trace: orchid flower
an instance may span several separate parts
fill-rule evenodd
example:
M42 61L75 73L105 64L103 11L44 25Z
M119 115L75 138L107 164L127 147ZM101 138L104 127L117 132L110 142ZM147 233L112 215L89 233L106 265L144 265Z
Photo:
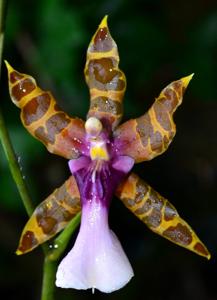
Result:
M161 93L149 110L143 115L119 125L122 115L122 101L126 86L125 74L119 68L119 57L117 47L109 31L106 16L101 22L88 47L86 65L84 70L86 81L90 91L90 105L86 122L78 118L70 117L60 109L51 93L41 90L31 76L16 71L6 61L9 77L9 88L12 101L21 109L21 119L24 126L32 135L43 143L50 152L61 156L69 160L68 164L72 175L69 179L38 206L24 228L16 254L27 253L62 230L77 213L82 209L82 215L80 229L76 240L71 250L60 263L56 275L56 286L64 288L86 289L93 288L108 293L119 289L129 282L134 274L128 259L116 235L109 229L108 216L111 200L114 194L121 200L128 209L154 232L181 246L209 259L211 255L192 229L180 216L172 204L131 171L134 164L150 160L164 152L170 144L176 132L173 115L177 107L181 104L184 93L191 79L192 75L180 79L169 84Z

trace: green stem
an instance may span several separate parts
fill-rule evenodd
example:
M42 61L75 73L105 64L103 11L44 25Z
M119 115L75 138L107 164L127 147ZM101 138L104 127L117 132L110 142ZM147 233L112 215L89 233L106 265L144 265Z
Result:
M12 144L11 144L8 132L6 128L2 113L0 112L0 139L2 143L3 148L9 164L10 170L14 179L23 202L25 207L28 214L29 215L31 215L33 208L30 198L19 167L16 156L13 149ZM4 28L6 12L6 7L7 1L1 0L0 1L0 77L1 75L2 55L3 51L4 37Z
M5 124L1 111L0 112L0 138L5 154L7 158L10 170L22 200L26 210L29 216L31 215L34 209L33 205L30 198L26 185L23 179L21 171L12 145L9 136L8 132L6 128Z
M55 282L55 278L57 263L60 257L63 253L67 245L72 233L74 232L80 222L80 214L77 214L62 233L55 239L54 246L52 250L48 251L48 247L44 244L42 247L44 251L45 258L44 259L43 276L42 289L41 300L54 300ZM5 124L3 116L0 109L0 140L2 144L5 154L7 158L10 170L17 187L22 200L26 210L30 217L34 209L29 193L21 172L8 132ZM4 35L5 9L7 1L0 0L0 77L1 75L2 53L3 49Z
M67 226L62 233L60 233L58 237L54 240L53 245L53 249L49 251L48 256L50 260L55 261L59 259L62 255L66 248L71 237L73 233L76 229L80 223L81 215L81 213L78 213L70 222Z
M56 261L52 261L47 257L45 257L44 262L43 270L43 274L42 289L41 300L52 300L54 299L55 283L55 277L57 265L57 263Z
M8 161L10 170L17 187L23 202L26 210L29 216L31 215L33 211L33 207L27 188L23 179L17 159L13 148L10 140L8 132L6 128L3 116L0 110L0 139L6 156ZM2 55L3 51L4 37L4 29L6 13L6 9L7 1L1 0L0 1L0 77L1 75Z
M7 0L0 0L0 76L1 74L2 55L3 51L4 37L4 30L6 15Z
M75 231L79 224L80 223L81 213L78 213L70 222L67 226L62 233L60 233L58 237L54 240L53 245L53 249L47 252L44 262L44 269L43 276L42 291L41 300L53 300L55 289L55 277L57 266L58 261L65 250L73 232Z
M42 289L41 300L53 300L54 298L55 286L55 277L57 266L57 264L61 256L65 250L70 239L72 234L78 226L80 222L81 213L78 213L70 222L68 225L60 235L54 240L53 245L53 249L49 251L45 257L44 264L43 281L42 285Z

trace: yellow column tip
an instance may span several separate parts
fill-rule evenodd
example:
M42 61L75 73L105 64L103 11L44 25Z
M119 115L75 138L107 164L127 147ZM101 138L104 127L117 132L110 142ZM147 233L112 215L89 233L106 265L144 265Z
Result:
M185 77L184 77L181 79L183 83L183 84L186 88L194 75L194 73L193 73L189 75Z
M99 27L100 28L108 27L107 23L108 15L105 15L100 24Z

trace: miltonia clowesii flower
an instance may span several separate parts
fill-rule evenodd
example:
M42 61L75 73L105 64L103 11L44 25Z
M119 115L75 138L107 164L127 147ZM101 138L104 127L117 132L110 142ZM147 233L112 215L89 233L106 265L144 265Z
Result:
M112 196L117 187L133 166L134 161L131 157L119 155L115 150L112 139L108 135L107 131L103 129L102 123L94 117L90 117L85 124L86 132L86 139L87 155L74 160L69 160L69 167L72 173L75 177L80 191L82 207L82 217L80 230L74 246L60 264L57 273L56 285L60 287L81 289L96 288L103 292L111 292L122 287L130 280L133 275L133 270L125 254L117 237L110 229L108 225L108 212Z
M51 93L41 90L31 76L17 72L7 63L9 78L9 87L12 100L21 110L21 119L23 124L30 133L44 144L50 152L61 156L69 160L69 167L72 174L66 182L43 201L36 209L24 228L16 254L21 254L29 252L40 244L48 240L65 227L72 218L82 209L82 216L80 230L73 248L60 263L57 273L56 285L63 288L87 289L92 288L108 293L123 287L133 277L133 271L117 237L110 229L108 223L108 214L112 196L115 194L133 214L143 222L154 232L181 246L209 259L211 255L192 229L179 215L174 206L135 174L130 172L134 164L149 160L165 152L172 140L176 131L173 116L176 109L181 103L184 94L192 75L180 79L171 83L162 91L149 110L142 116L119 125L122 115L122 101L127 83L124 74L119 68L119 59L117 47L109 32L106 16L99 26L88 47L85 71L85 76L90 92L90 106L86 122L80 119L70 117L60 109Z

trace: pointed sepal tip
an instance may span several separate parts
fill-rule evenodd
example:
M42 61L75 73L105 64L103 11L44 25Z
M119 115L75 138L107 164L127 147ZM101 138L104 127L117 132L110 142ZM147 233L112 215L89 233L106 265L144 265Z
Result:
M7 60L4 60L4 62L7 68L9 74L10 73L15 70L14 69L10 64L9 64Z
M99 27L100 28L108 27L107 23L108 15L105 15L100 24Z
M194 75L194 73L191 74L182 78L181 79L183 83L184 87L187 87L189 83Z
M17 249L15 253L17 255L22 255L24 253L18 249Z

